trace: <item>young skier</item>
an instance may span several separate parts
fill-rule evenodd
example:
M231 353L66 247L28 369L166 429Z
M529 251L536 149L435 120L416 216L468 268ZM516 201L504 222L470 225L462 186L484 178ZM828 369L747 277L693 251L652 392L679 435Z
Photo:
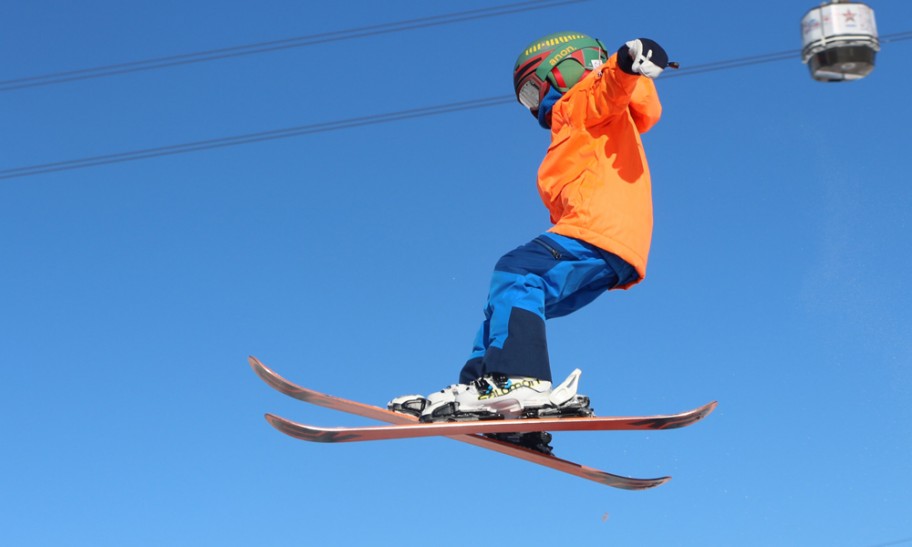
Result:
M609 289L628 289L645 277L653 223L650 176L640 136L659 120L661 108L653 81L668 64L667 54L656 42L643 38L627 42L610 56L601 42L579 32L560 32L543 37L526 47L515 63L513 80L517 98L551 134L551 144L538 171L538 189L554 227L500 258L494 269L484 319L458 383L426 397L407 395L391 400L390 409L419 415L423 421L499 416L588 414L588 399L576 395L579 370L553 390L544 320L575 312Z

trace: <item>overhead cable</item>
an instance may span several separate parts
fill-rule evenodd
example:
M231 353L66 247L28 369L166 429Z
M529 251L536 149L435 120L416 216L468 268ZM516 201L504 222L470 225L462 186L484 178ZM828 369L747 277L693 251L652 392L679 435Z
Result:
M320 133L369 125L379 124L413 118L425 117L464 110L501 105L515 101L514 96L501 96L400 111L390 113L364 116L328 122L303 125L286 128L166 146L136 150L128 152L89 157L73 160L54 162L10 169L0 170L0 179L14 178L137 160L192 152L286 138L315 133Z
M120 63L0 81L0 92L57 84L74 81L106 77L130 73L257 54L379 35L513 14L590 1L586 0L530 0L496 6L412 19L276 40L266 41L235 46Z
M370 115L334 121L303 125L286 128L198 141L186 143L83 158L0 170L0 180L9 179L158 157L240 145L364 126L388 123L408 119L426 117L453 112L510 104L516 100L512 94L451 103L434 106L410 109L383 114ZM662 79L699 74L712 71L729 69L795 58L801 50L792 50L753 56L696 65L662 76ZM912 39L912 31L882 36L881 42L894 42Z

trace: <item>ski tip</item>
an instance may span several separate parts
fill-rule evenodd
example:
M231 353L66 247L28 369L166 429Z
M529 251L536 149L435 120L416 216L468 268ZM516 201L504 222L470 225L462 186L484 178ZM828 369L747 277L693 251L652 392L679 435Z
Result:
M274 428L283 433L289 434L291 422L288 420L279 416L269 413L265 413L264 417L269 424Z
M647 480L643 480L641 486L631 489L638 490L643 490L655 488L659 486L663 485L671 481L672 477L670 476L665 476L659 478L653 479L646 483Z
M251 355L252 356L248 356L248 361L249 365L254 372L265 381L269 382L270 378L273 374L271 370L263 364L260 360L255 357Z
M712 413L716 409L718 405L718 401L712 401L695 410L694 415L694 421L700 421L704 419Z
M253 371L259 376L268 382L272 378L278 376L278 375L254 356L248 356L248 362Z
M266 413L264 416L267 422L275 429L280 432L293 437L296 436L292 434L293 430L290 426L290 422L285 419L270 413Z
M265 416L267 421L277 430L291 437L301 440L313 442L325 443L348 442L354 440L360 440L355 436L346 435L344 431L337 431L332 429L320 428L304 424L300 424L284 418L268 413Z
M598 471L584 476L589 479L602 484L616 488L632 491L639 491L651 489L665 484L671 480L672 476L666 476L652 479L627 477L600 471Z

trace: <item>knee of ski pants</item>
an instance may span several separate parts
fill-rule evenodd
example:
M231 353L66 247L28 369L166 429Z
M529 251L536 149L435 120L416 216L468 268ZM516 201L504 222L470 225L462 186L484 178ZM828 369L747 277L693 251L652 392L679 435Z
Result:
M534 313L544 319L549 287L546 278L549 272L559 265L562 259L575 259L572 255L549 238L546 242L544 235L539 237L503 255L496 263L492 277L489 305L493 307L503 306L518 307Z
M492 276L488 305L485 315L490 319L497 320L496 310L507 312L513 308L520 308L533 313L545 319L546 294L545 283L541 276L533 274L521 275L507 272L495 271ZM503 315L500 319L506 321L508 313ZM504 329L497 329L495 324L491 331L506 330Z
M603 256L601 251L586 243L562 236L542 235L504 255L496 264L491 286L490 304L496 307L512 305L535 313L543 318L559 317L571 313L588 304L618 283L618 274Z

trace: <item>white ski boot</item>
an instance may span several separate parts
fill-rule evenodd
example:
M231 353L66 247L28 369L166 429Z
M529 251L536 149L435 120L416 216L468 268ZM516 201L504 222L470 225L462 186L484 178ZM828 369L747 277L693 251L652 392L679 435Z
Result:
M467 384L456 384L434 393L425 398L419 395L408 395L395 398L388 405L389 410L415 415L425 422L534 417L585 416L592 415L588 398L577 394L578 384L581 371L577 369L571 373L563 383L552 389L551 382L528 377L510 377L499 374L490 374Z

